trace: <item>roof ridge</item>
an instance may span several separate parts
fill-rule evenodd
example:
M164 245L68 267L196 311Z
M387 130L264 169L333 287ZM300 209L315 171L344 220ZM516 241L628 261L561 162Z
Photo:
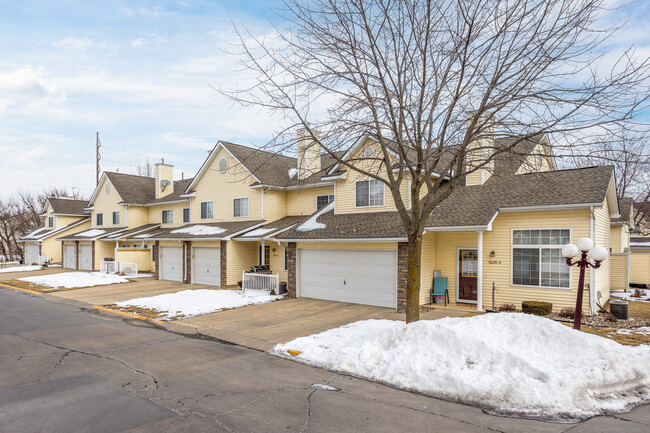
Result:
M276 153L266 150L259 148L252 147L236 143L220 140L221 143L225 145L231 145L244 148L248 150L252 150L252 151L264 153L270 155L268 156L273 156L280 157L293 160L297 162L297 158L284 155L280 153Z
M126 176L133 177L137 177L147 179L151 179L155 180L155 177L138 175L133 174L116 172L110 171L104 171L105 174L112 174Z

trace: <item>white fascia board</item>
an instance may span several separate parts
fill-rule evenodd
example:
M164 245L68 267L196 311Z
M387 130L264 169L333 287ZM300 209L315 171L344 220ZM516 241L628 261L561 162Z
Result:
M184 199L171 201L155 203L148 203L141 206L147 207L158 206L163 206L172 204L185 203L190 201L189 197L188 199Z
M514 207L505 207L499 208L499 211L503 213L512 212L540 211L564 210L579 209L587 209L591 207L598 207L603 205L605 203L602 202L598 203L583 203L555 205L530 206Z
M316 188L326 186L331 186L335 183L331 182L321 182L307 185L298 185L286 187L275 186L264 184L251 185L250 188L253 189L270 189L284 191L292 190L305 189Z
M223 238L225 240L229 240L235 237L265 225L269 222L265 221L264 221L263 222L239 231L232 234Z
M52 213L49 215L64 216L69 216L84 217L88 217L88 215L86 214L75 214L57 213ZM40 215L43 216L45 215Z
M432 227L425 227L425 232L436 232L459 231L491 231L491 221L490 224L486 225L462 226L454 226Z
M350 243L359 242L363 243L384 242L406 242L409 240L406 238L342 238L338 239L276 239L277 241L282 242L310 243Z
M146 228L130 234L129 237L125 238L110 238L113 240L121 240L128 239L134 236L150 231L155 230L160 228L160 224L157 225L149 228ZM141 238L143 239L137 239L139 240L143 240L147 238Z
M348 175L348 173L347 171L339 175L324 176L322 177L321 178L322 181L330 181L343 180L347 179Z
M105 172L103 172L98 184L97 185L92 195L90 200L88 201L89 207L83 210L87 210L91 209L93 204L96 199L98 194L99 194L101 188L99 187L104 184L103 183L104 180L108 181L111 185L112 188L118 196L121 201L124 202L123 198L121 197L119 193L110 180L107 176Z
M196 192L192 192L194 193L185 194L181 194L180 197L187 198L197 197L196 196Z
M272 240L276 236L287 231L297 225L299 223L296 223L282 229L277 230L268 234L264 236L258 237L237 237L232 240L239 241L261 241Z
M145 242L150 241L176 241L180 242L185 241L216 241L227 240L226 238L220 237L205 237L199 238L195 237L175 238L167 238L149 237L151 238L138 239L138 241L144 240Z

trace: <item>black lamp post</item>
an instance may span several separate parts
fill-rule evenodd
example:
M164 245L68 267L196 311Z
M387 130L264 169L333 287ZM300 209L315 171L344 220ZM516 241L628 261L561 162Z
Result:
M598 246L594 246L593 241L589 238L580 238L577 244L567 244L562 249L562 253L565 258L568 266L578 266L580 269L578 289L574 319L574 329L580 330L584 287L585 270L591 267L595 269L599 268L601 263L608 257L608 252L604 247ZM573 261L571 260L580 254L579 260ZM594 263L590 262L593 258Z

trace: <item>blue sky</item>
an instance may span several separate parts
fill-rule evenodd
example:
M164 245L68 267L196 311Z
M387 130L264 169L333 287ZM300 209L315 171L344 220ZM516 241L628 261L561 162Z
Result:
M171 1L167 2L129 1L0 1L0 151L3 156L0 160L0 200L20 190L38 191L49 185L68 188L77 187L88 196L94 188L94 152L95 132L99 131L102 144L102 169L127 171L136 163L163 158L175 165L176 175L193 176L211 148L220 139L248 144L265 142L282 127L282 119L233 106L215 94L210 85L232 87L246 78L233 57L226 52L233 37L230 16L243 23L259 36L268 33L276 1ZM634 43L646 56L650 51L650 41L648 3L635 2L607 16L609 23L630 22L627 28L610 43L614 50Z

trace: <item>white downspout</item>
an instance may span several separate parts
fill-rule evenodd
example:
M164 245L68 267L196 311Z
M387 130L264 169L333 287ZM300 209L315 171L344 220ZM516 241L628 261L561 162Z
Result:
M596 293L596 288L595 269L590 268L589 281L589 292L590 296L589 301L590 315L595 315ZM595 246L596 244L595 214L593 205L590 208L590 236Z
M265 208L264 201L265 195L265 191L262 187L261 192L261 220L264 220L264 206Z
M483 281L483 232L479 230L478 234L477 251L477 259L478 263L477 272L477 307L476 311L483 312L483 295L482 291Z

